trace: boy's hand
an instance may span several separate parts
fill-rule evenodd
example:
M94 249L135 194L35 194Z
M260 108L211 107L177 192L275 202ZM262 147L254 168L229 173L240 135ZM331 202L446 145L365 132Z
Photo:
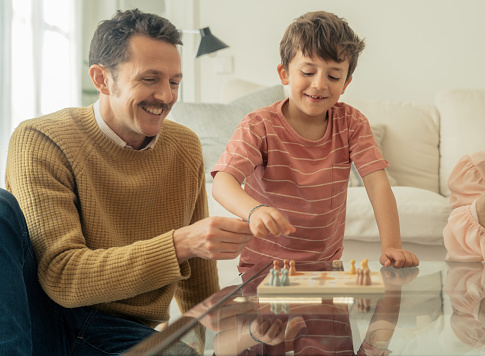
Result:
M275 236L279 236L281 234L288 235L291 233L296 231L296 228L292 226L289 222L276 208L261 206L254 210L251 214L249 223L250 229L254 236L259 237L263 237L267 236L271 234Z
M419 260L416 255L411 252L404 249L390 248L386 248L388 249L384 250L380 258L380 262L383 266L387 267L392 266L396 268L410 267L419 266Z

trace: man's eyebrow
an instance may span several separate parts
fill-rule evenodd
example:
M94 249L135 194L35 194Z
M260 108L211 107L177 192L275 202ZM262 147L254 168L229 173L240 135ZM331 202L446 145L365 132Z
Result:
M144 71L139 73L137 77L141 77L147 75L163 75L166 73L156 70L149 69L149 70ZM177 73L173 75L170 77L176 78L180 78L184 75L181 73Z

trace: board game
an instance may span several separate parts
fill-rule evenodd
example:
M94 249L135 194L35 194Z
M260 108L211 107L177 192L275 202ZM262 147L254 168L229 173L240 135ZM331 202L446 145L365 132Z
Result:
M370 281L366 284L359 284L356 273L338 270L340 271L298 271L288 277L287 285L271 285L270 280L272 276L271 271L257 288L257 295L273 295L277 296L286 295L302 295L343 294L347 295L362 294L382 294L385 290L383 280L380 271L369 271Z

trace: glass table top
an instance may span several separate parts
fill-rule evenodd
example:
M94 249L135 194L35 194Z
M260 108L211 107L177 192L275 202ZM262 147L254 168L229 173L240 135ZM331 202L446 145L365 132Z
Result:
M351 292L280 296L257 295L257 287L268 274L274 264L265 262L254 266L235 281L169 324L163 331L156 333L128 351L126 355L395 355L485 355L485 272L483 263L453 263L430 261L421 261L419 267L400 269L384 268L376 261L369 261L369 270L381 273L385 287L381 294L364 294ZM330 271L335 269L330 262L296 262L296 271ZM341 270L348 271L351 264L343 260Z

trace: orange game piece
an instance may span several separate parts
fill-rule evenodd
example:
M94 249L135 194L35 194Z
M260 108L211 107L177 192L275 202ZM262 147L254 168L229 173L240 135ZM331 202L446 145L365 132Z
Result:
M279 272L280 268L279 266L279 262L278 260L274 260L273 265L274 270L278 270Z
M296 275L295 261L294 260L290 260L289 265L290 266L289 271L289 276L293 276Z
M284 261L284 267L282 268L286 269L289 269L289 262L286 258Z

